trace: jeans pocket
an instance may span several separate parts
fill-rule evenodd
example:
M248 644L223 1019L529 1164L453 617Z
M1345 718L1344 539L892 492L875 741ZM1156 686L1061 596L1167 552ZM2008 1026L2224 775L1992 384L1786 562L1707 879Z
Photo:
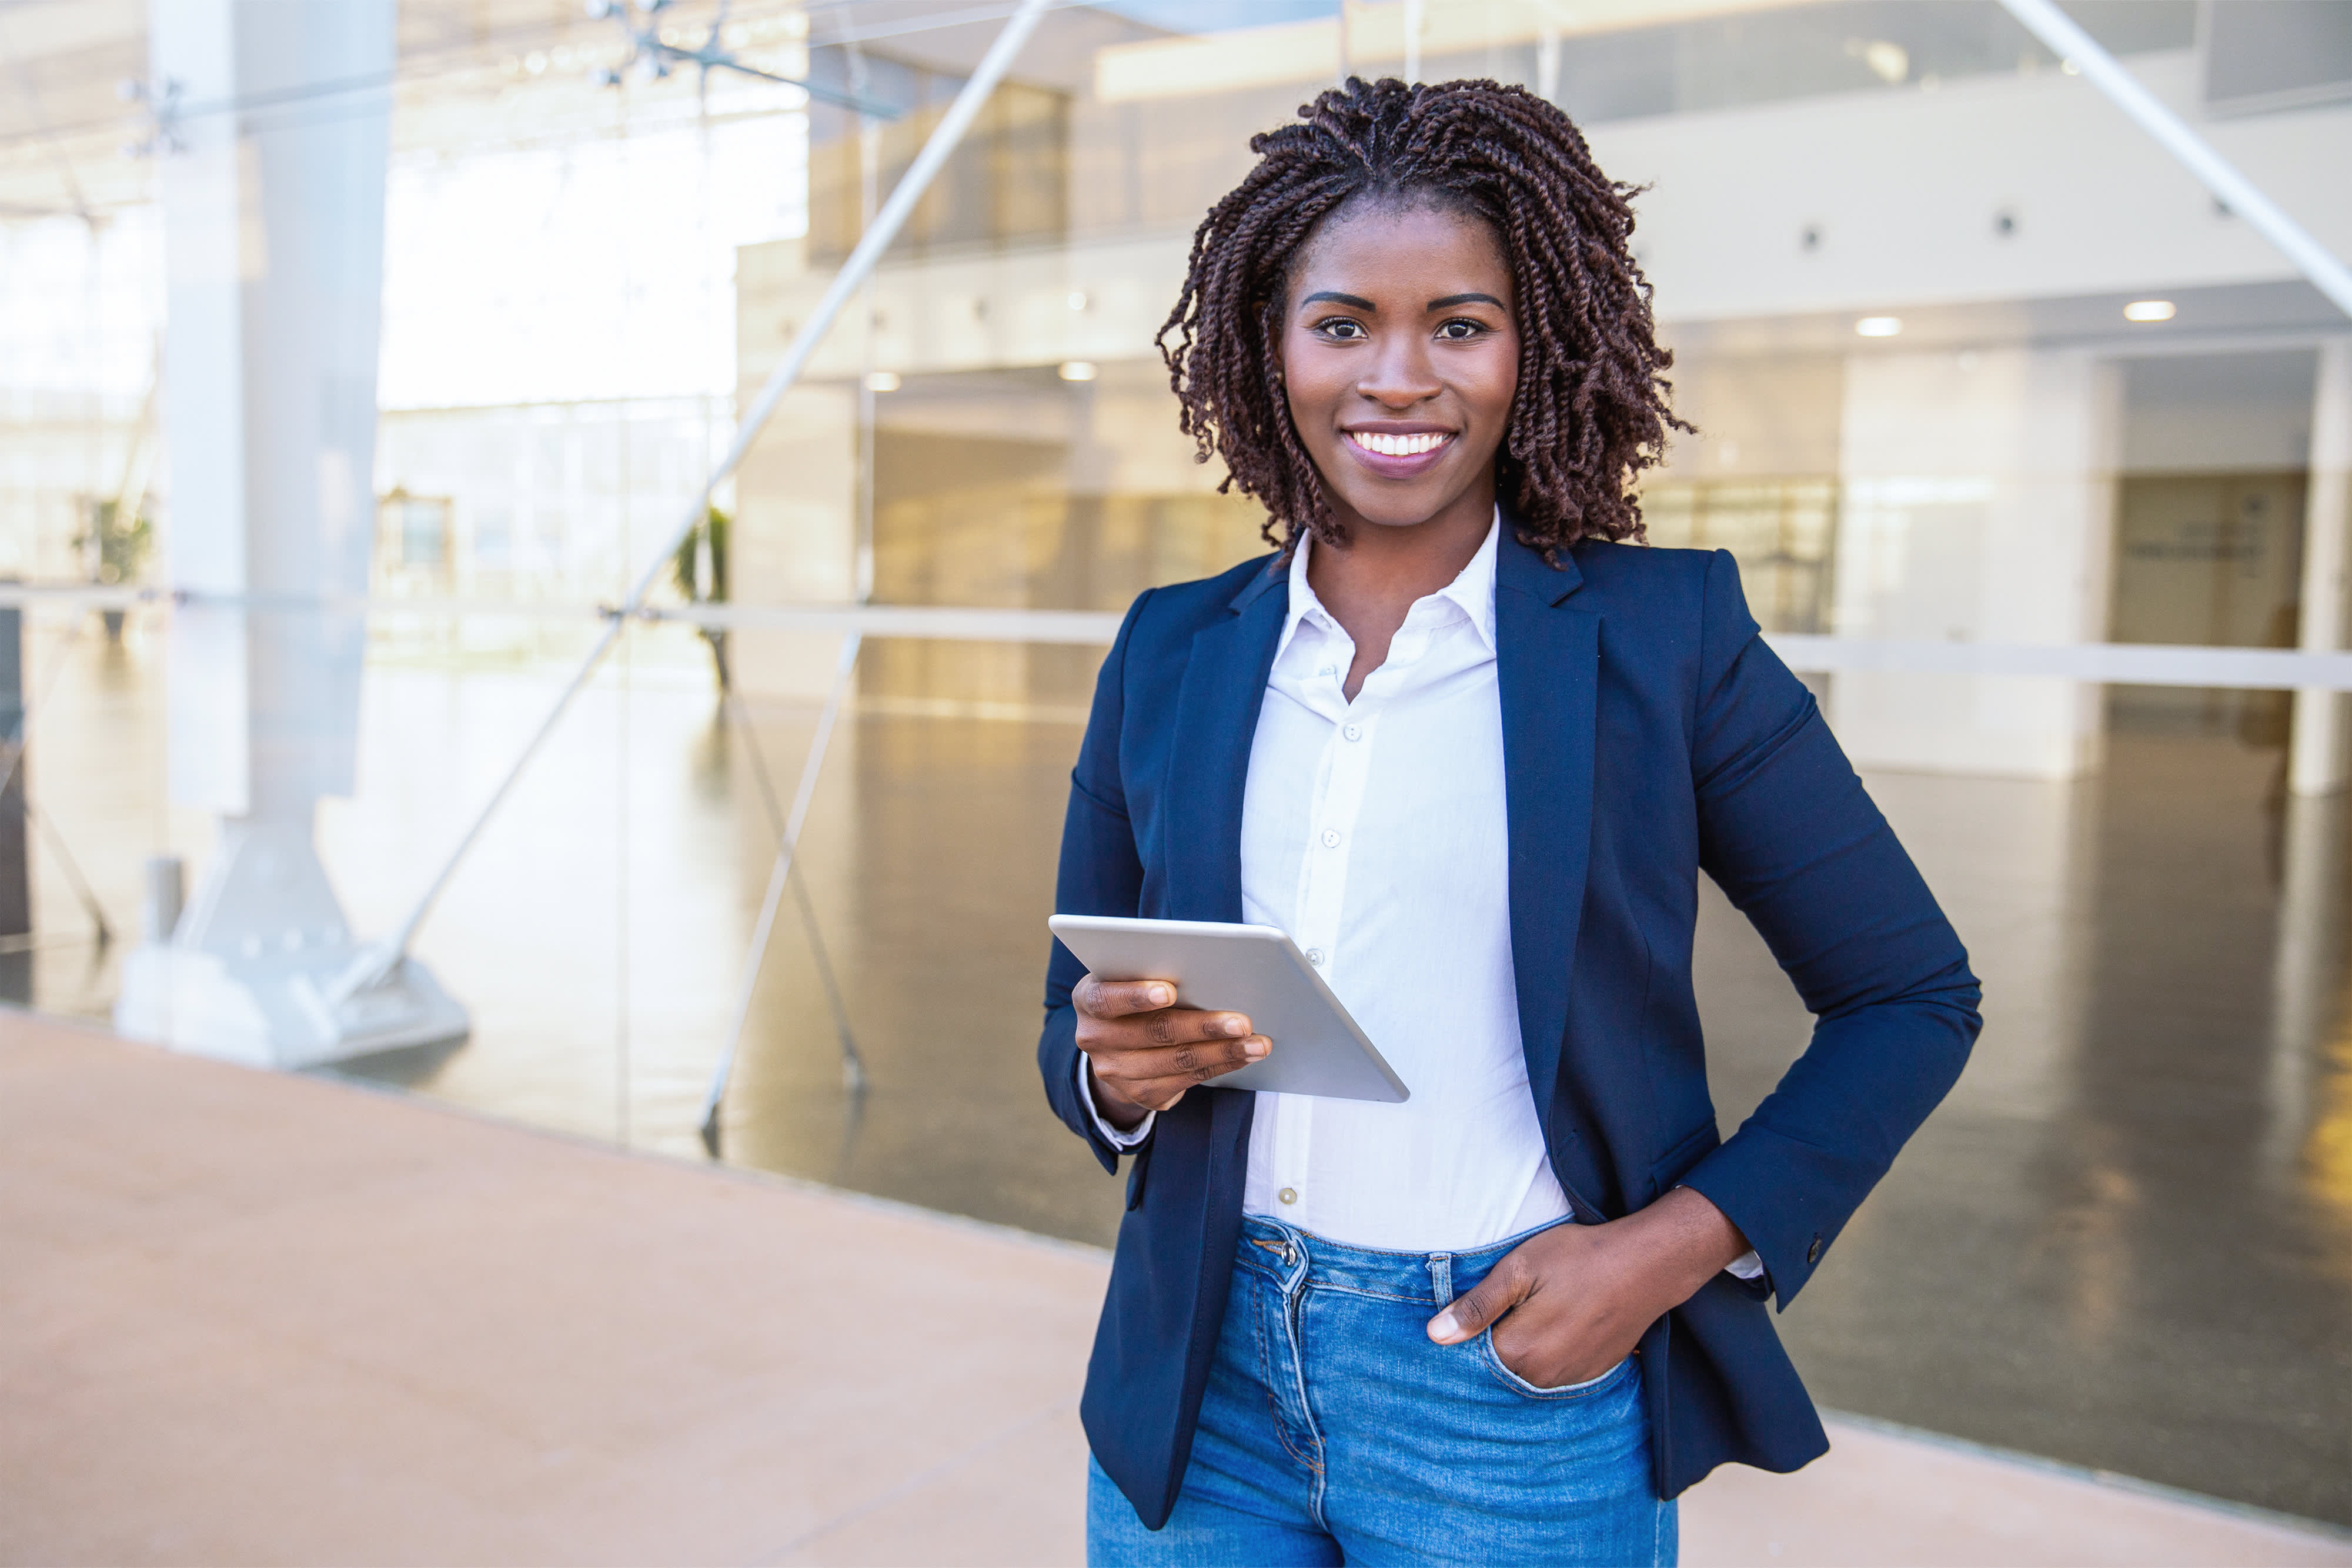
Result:
M1632 1373L1634 1359L1630 1355L1597 1377L1576 1384L1548 1388L1534 1384L1517 1375L1503 1362L1494 1345L1491 1328L1479 1333L1475 1341L1481 1356L1491 1374L1509 1390L1527 1398L1547 1400L1573 1400L1593 1397L1605 1393Z

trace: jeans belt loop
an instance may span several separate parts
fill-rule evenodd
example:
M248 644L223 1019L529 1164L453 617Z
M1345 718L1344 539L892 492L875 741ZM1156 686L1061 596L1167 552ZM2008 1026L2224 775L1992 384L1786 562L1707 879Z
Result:
M1428 1265L1432 1279L1433 1301L1437 1305L1446 1304L1453 1300L1452 1277L1453 1254L1445 1253L1433 1253L1429 1255Z

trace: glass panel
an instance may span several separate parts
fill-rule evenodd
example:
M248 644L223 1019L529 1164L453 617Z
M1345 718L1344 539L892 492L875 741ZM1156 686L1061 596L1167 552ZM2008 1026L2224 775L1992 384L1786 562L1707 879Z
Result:
M725 1116L725 1154L753 1165L1108 1246L1115 1231L1120 1197L1077 1140L1037 1131L1034 1040L1066 783L1082 715L941 700L936 708L861 698L856 721L835 736L806 837L807 919L787 907L770 956ZM886 639L868 649L879 667L905 668L918 655L967 652L986 666L1017 665L1025 653L1079 653L1001 644L913 644ZM860 1094L845 1090L838 1028L830 1009L819 954L833 968L870 1085ZM792 758L805 714L772 703L754 707L772 756Z

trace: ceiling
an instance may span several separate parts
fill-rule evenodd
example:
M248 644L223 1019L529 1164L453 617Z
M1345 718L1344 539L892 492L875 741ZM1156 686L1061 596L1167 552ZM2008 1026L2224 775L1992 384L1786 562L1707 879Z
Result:
M146 0L0 0L0 221L61 214L96 218L152 199L152 162L127 151L148 137L152 122L122 89L148 75ZM621 57L625 37L617 21L590 19L582 0L401 0L397 9L399 102L477 94L490 99L515 84L521 60L563 57L585 83L593 68ZM675 0L667 22L696 44L722 13L731 27L774 32L774 24L804 13L809 43L820 47L847 44L957 75L978 60L1011 7L1005 0ZM1024 49L1017 78L1069 90L1090 79L1094 52L1101 47L1160 37L1158 29L1108 11L1061 0ZM634 92L692 98L695 78L687 73Z

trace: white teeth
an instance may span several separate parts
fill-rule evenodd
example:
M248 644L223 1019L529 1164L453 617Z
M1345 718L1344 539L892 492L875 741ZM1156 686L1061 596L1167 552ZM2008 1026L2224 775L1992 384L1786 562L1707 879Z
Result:
M1399 456L1415 455L1433 450L1445 443L1451 437L1442 433L1395 434L1369 431L1352 431L1348 433L1349 438L1369 451L1383 455Z

